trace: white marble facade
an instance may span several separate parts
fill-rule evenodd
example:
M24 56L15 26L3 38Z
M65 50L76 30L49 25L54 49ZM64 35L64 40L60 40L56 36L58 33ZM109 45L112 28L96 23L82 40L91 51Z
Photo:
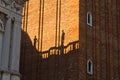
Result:
M20 51L20 44L21 32L22 16L22 10L25 0L0 0L0 80L20 80L20 76L21 76L19 72L19 67Z

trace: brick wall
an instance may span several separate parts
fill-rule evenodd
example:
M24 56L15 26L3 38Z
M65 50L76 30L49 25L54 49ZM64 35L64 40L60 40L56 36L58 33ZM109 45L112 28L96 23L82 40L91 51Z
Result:
M21 52L21 57L20 66L21 80L60 80L64 79L66 80L70 79L74 80L78 80L78 62L79 46L79 41L69 43L67 46L52 47L48 50L43 52L38 52L34 46L33 46L31 41L30 38L27 33L23 32L22 33L23 37L22 35Z
M120 31L119 27L120 23L120 5L119 7L120 1L118 0L91 0L80 0L80 58L79 56L80 66L79 65L80 70L79 79L82 80L86 80L90 79L95 80L118 80L120 79L119 75L120 76L120 55L120 45L119 41L120 37ZM92 59L94 67L94 72L92 76L88 75L87 72L87 61L88 59ZM91 27L87 25L87 19L86 14L87 16L87 11L89 11L92 13L93 19L93 26Z
M34 36L36 36L38 40L37 42L37 49L40 51L38 48L41 48L41 40L42 38L42 47L42 51L49 49L51 46L55 46L56 34L57 36L57 45L59 41L61 43L59 40L59 36L61 39L62 30L64 30L65 34L65 45L69 44L68 43L79 39L79 34L78 30L79 24L79 6L78 1L80 0L61 0L61 14L60 11L60 0L58 0L58 12L57 11L57 0L47 1L49 0L33 0L29 0L28 5L27 4L24 8L24 9L27 15L24 16L27 17L27 20L23 18L23 20L26 20L27 24L27 31L24 32L27 32L32 42L33 45L34 41ZM60 26L60 34L59 31L59 24ZM56 25L57 27L57 35L56 32ZM43 6L43 1L44 1L44 9ZM41 38L41 35L43 34L43 37ZM43 28L43 33L42 32L42 26ZM29 6L26 9L25 8L27 6ZM58 13L59 13L58 17L57 14ZM59 23L60 20L60 25ZM28 8L28 12L27 10ZM23 26L25 26L24 24Z
M57 78L59 75L64 77L64 79L66 74L69 77L75 78L71 74L66 72L66 70L69 72L69 70L67 68L66 63L68 64L69 63L70 65L71 60L75 60L71 62L75 62L76 59L77 61L76 54L79 52L74 51L69 54L60 56L56 56L54 55L49 58L45 59L42 59L40 49L38 51L38 46L41 47L41 37L42 17L44 17L43 26L44 24L43 29L44 27L43 34L42 51L48 50L52 47L55 46L55 38L56 32L55 34L56 24L56 5L57 0L40 0L29 0L25 5L23 12L24 17L23 18L22 36L21 43L21 59L20 64L21 80L58 80ZM58 28L60 27L57 27L57 38L59 37L61 38L62 30L63 29L65 33L65 44L63 45L67 45L70 41L71 42L78 40L78 34L79 36L78 30L79 22L78 18L79 14L78 15L79 7L78 0L62 0L61 3L61 26L60 35L58 35ZM78 71L76 69L77 65L75 64L73 71L70 71L75 73L74 74L76 77L77 79L78 74L74 71ZM43 9L43 8L40 8L40 4L42 3L41 7L42 6L43 7L43 2L39 2L42 1L44 1L44 15L43 12L43 10L41 10L41 19L40 16L40 9ZM37 40L36 47L34 47L34 46L34 36L36 36L38 41ZM59 67L55 65L59 63ZM59 70L62 73L58 73ZM61 42L61 40L60 38L60 40L59 42ZM75 54L70 54L73 53ZM40 22L39 20L40 18ZM40 36L40 40L39 38ZM56 41L58 42L58 40ZM59 79L60 80L60 76ZM59 1L61 0L58 0ZM71 58L73 59L70 59ZM67 60L69 61L66 61Z

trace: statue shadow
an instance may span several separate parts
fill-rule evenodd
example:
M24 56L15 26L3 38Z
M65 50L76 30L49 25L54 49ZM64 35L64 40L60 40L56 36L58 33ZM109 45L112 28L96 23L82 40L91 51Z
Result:
M21 44L21 51L20 66L21 80L70 80L68 79L77 80L78 78L78 64L79 48L79 40L77 41L71 42L67 45L66 46L62 45L57 47L52 47L48 50L47 51L39 52L33 44L32 46L32 42L29 36L26 32L22 31Z

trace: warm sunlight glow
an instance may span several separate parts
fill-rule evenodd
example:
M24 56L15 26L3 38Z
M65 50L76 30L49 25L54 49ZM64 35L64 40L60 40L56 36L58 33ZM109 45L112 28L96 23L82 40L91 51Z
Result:
M79 39L78 37L79 29L78 30L79 22L79 0L61 0L61 20L60 29L61 27L60 33L60 37L61 39L62 30L64 30L65 34L64 46L65 45L66 45L70 42L71 42L75 41ZM56 0L44 0L44 12L43 19L44 17L43 22L44 20L43 25L43 36L42 47L42 51L48 50L51 47L55 46L55 38L56 32L55 34L56 26ZM28 17L28 23L27 32L33 44L34 44L34 36L38 37L37 38L38 40L39 33L38 35L39 31L38 29L39 27L39 14L40 10L39 12L40 2L37 0L30 0L29 4ZM38 42L37 40L36 47L38 49ZM40 22L40 27L42 26L42 22ZM40 46L41 44L41 43L39 44ZM42 56L45 57L45 56L46 55ZM42 16L42 11L41 14ZM57 36L58 38L58 33ZM65 50L68 51L70 50ZM41 31L40 32L41 34ZM61 41L60 42L61 44Z

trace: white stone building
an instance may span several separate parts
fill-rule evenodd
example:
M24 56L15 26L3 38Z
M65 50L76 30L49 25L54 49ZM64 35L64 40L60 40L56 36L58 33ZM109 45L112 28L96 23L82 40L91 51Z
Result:
M22 16L22 8L24 4L25 0L0 0L0 80L20 80L19 66L20 52L20 44L21 32Z

